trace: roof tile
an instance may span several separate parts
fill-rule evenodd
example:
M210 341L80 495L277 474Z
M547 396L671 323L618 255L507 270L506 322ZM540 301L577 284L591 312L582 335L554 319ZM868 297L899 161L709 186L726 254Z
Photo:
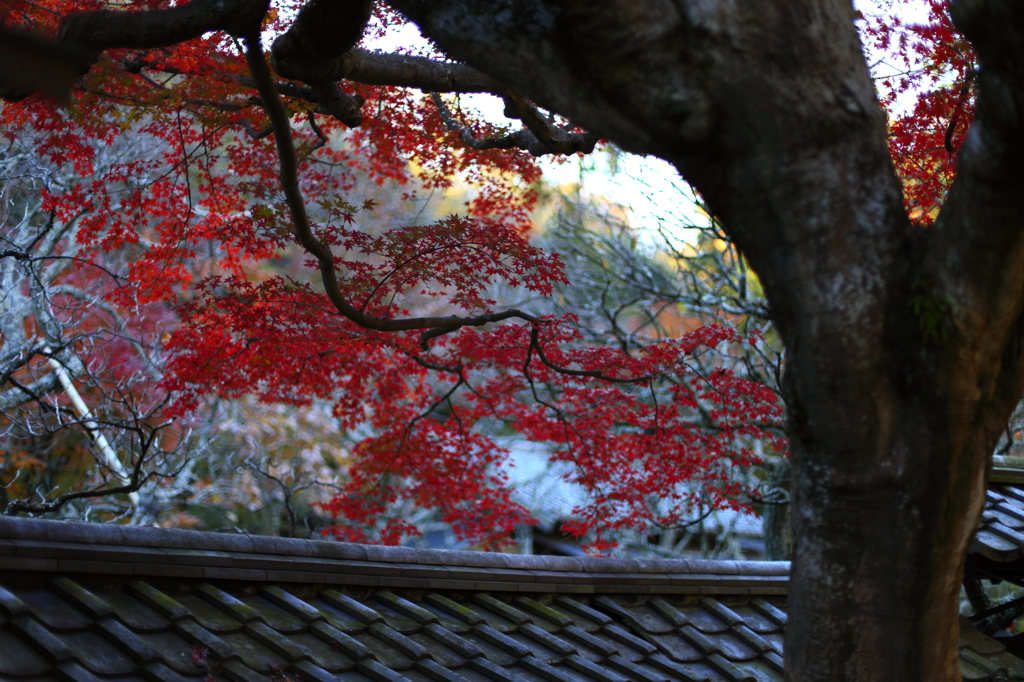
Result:
M577 616L585 619L596 625L605 625L612 622L611 618L575 600L568 597L561 596L556 598L554 603L566 610ZM577 620L573 618L575 624L580 625Z
M466 678L451 670L447 666L443 667L435 661L428 659L417 661L414 669L435 682L468 682Z
M564 638L559 637L540 628L532 624L525 624L519 628L520 632L531 639L551 649L558 654L562 656L566 656L574 653L578 653L576 646Z
M375 593L374 598L379 602L388 606L396 611L413 619L421 624L435 623L439 622L437 616L431 612L419 606L388 591L384 590Z
M103 682L97 677L78 663L76 662L65 662L58 667L68 681L75 682Z
M133 574L138 577L169 577L191 579L203 578L203 567L197 566L177 566L164 563L159 564L147 563L138 563L133 565Z
M96 632L90 631L59 634L58 635L70 649L74 650L76 659L96 674L126 675L134 671L137 667L137 662L112 643Z
M174 623L173 630L189 642L202 647L210 651L221 661L225 661L231 658L237 658L238 654L221 638L192 620L183 619Z
M324 619L324 615L315 607L298 598L276 585L260 587L260 594L272 603L307 623Z
M70 542L46 540L26 540L18 542L17 555L26 557L45 558L92 560L96 553L93 545L77 542Z
M355 669L356 659L347 655L341 651L339 647L333 646L311 631L290 635L289 639L302 647L309 655L311 661L321 668L334 672L338 672Z
M9 618L13 618L30 612L28 605L0 585L0 614Z
M194 682L194 678L188 678L184 677L163 663L157 662L148 663L144 668L147 678L159 682Z
M194 619L199 625L215 633L226 633L242 631L243 621L228 613L193 591L193 592L177 595L177 601L187 609L190 618Z
M444 596L436 593L430 593L425 596L425 601L436 608L472 626L486 622L485 618L475 611Z
M454 634L437 624L426 625L423 631L435 640L448 647L467 659L469 659L484 655L483 651L471 642L464 638Z
M486 658L482 657L478 657L468 661L467 666L471 669L476 671L486 676L487 678L496 682L520 682L517 679L507 672L500 666L493 663Z
M576 626L570 626L562 629L562 635L571 639L577 643L586 647L596 652L602 656L611 656L619 653L618 648L592 634L585 631Z
M146 663L159 659L158 654L131 630L115 619L106 619L99 622L97 626L102 634L110 641L117 645L137 662Z
M51 665L26 643L12 633L0 629L0 650L3 654L0 658L0 675L7 675L15 677L25 677L43 675L51 669Z
M375 623L385 622L383 616L375 610L333 589L320 590L318 597L330 605L369 625Z
M249 555L232 555L231 553L211 550L203 550L175 548L162 550L165 563L175 565L211 566L228 567L238 567L237 562L243 557Z
M52 539L57 539L111 545L134 545L146 547L189 549L191 545L187 531L146 526L128 527L100 524L66 524L66 528L60 529L55 527L53 532L49 534ZM73 537L78 531L72 527L79 525L90 527L82 530L88 534L80 539Z
M371 650L374 659L391 669L402 670L411 667L415 659L369 631L353 636Z
M309 557L314 556L313 542L306 539L290 538L256 535L249 535L253 545L253 552L275 555L287 555L301 557Z
M608 665L618 671L630 677L646 682L670 682L669 678L661 671L653 670L642 667L619 656L611 656L607 661Z
M780 609L761 598L756 598L751 600L750 604L763 614L781 626L785 626L788 620L786 613Z
M711 666L726 676L730 682L757 682L754 676L743 670L719 654L712 654L707 659Z
M256 621L246 624L246 633L254 639L291 662L311 658L311 655L307 649L288 637L260 621Z
M308 661L301 661L294 666L301 674L301 679L313 682L336 682L337 678L331 673L312 662Z
M208 583L202 583L196 586L195 591L211 604L233 618L243 623L247 623L261 618L260 614L234 597Z
M683 613L661 598L656 597L649 600L649 605L670 624L671 628L680 628L690 624L689 620ZM671 631L660 628L656 630L647 630L651 632Z
M167 628L170 623L168 619L136 598L125 592L110 592L102 594L102 599L111 606L117 619L136 632L154 632Z
M784 670L784 661L782 655L778 653L768 653L763 656L765 661L769 664L771 668L780 674L782 674Z
M429 658L448 668L456 668L465 664L467 659L449 647L430 636L426 631L409 635L409 639L415 642L424 648L427 653L423 658Z
M375 682L409 682L408 678L372 659L365 659L358 664L358 670Z
M51 629L66 631L79 630L88 627L92 619L81 611L71 605L49 590L41 589L35 589L28 591L20 592L21 599L29 608L35 618Z
M637 631L644 631L644 624L638 616L633 611L618 604L610 598L604 596L594 597L593 605L599 607L607 613L612 614L620 620L626 622Z
M380 623L376 623L370 626L370 631L378 638L411 658L416 659L424 658L429 655L428 650L420 644L392 628L386 625Z
M515 657L522 658L526 656L532 655L532 653L528 648L506 635L485 624L474 626L473 631L476 635L488 642L502 649Z
M517 606L534 615L559 626L567 626L573 624L572 620L568 615L564 614L549 606L529 597L516 597L512 602Z
M144 634L139 634L139 639L159 654L163 663L181 674L188 676L202 675L203 668L193 661L193 655L196 645L176 633L171 628L163 632Z
M499 615L517 626L521 626L525 623L533 623L533 619L530 616L516 608L502 601L495 598L491 594L477 592L472 596L475 603L491 612Z
M318 621L310 625L310 632L324 641L333 648L358 661L372 657L373 653L370 649L356 639L326 623Z
M504 647L498 645L493 643L488 639L481 636L475 628L487 626L475 626L473 631L467 634L462 636L462 639L471 643L481 650L486 658L497 665L506 666L514 664L517 659L517 654L511 652Z
M24 517L0 516L0 537L12 539L38 539L47 537L47 530L54 523L50 521Z
M606 635L622 644L637 650L646 655L650 655L657 652L657 648L648 642L628 632L615 624L602 627L601 633Z
M8 627L30 641L35 643L38 648L42 649L50 660L58 663L76 658L76 654L64 641L31 617L25 615L9 620Z
M695 646L679 635L675 633L650 635L652 641L664 655L674 660L682 662L695 661L702 659L704 655Z
M529 657L520 662L520 665L529 672L549 682L577 682L574 678L570 677L557 668L549 665L533 657Z
M742 640L761 654L774 651L774 647L771 642L754 632L743 623L733 628L733 632Z
M50 589L88 614L94 619L103 619L114 614L114 610L109 604L76 583L69 578L61 576L50 581Z
M187 536L190 548L196 550L207 550L221 552L237 552L244 553L256 551L251 537L245 534L235 533L191 532Z
M240 661L235 659L220 663L220 667L229 674L229 678L234 682L266 682L266 676L256 672Z
M568 666L585 674L601 682L629 682L627 679L603 666L597 665L576 654L566 657L565 661Z
M52 572L57 570L59 564L57 559L42 559L12 556L0 556L0 570L26 571L37 572Z

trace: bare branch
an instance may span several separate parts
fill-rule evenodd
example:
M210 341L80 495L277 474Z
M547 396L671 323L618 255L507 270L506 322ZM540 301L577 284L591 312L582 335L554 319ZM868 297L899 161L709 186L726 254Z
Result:
M593 133L571 133L553 126L546 122L541 123L536 120L541 118L534 108L517 95L509 95L517 100L531 113L526 116L544 137L540 139L534 131L528 128L509 135L492 138L479 139L475 137L470 129L457 121L437 92L432 92L431 96L445 125L449 130L459 133L462 141L466 146L477 150L518 148L525 150L536 156L555 153L592 152L600 137Z

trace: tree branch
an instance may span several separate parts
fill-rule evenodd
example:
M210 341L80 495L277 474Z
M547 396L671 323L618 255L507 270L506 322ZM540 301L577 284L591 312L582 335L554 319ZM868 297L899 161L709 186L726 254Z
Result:
M87 47L97 52L112 48L139 48L144 49L170 46L215 31L223 31L235 36L242 36L257 30L267 10L270 0L193 0L165 9L137 11L105 10L71 13L62 20L59 35L59 41Z
M466 326L479 326L508 319L520 319L532 322L538 318L517 310L512 310L469 317L455 316L438 316L392 319L378 317L365 313L351 303L340 290L336 272L334 256L329 247L314 236L299 184L297 157L292 139L288 114L277 93L272 75L266 63L258 34L246 36L246 55L250 70L273 127L280 165L280 179L295 231L296 241L317 260L325 292L339 314L360 326L372 330L390 332L425 330L421 337L421 345L425 347L429 339L451 332Z
M923 270L934 283L935 295L950 303L950 312L959 340L971 347L982 343L994 349L1004 344L992 345L990 340L1015 334L1023 313L1020 293L1024 288L1024 171L1019 158L1024 145L1024 5L1013 0L957 0L950 8L956 24L977 50L980 67L976 77L977 106L974 121L958 154L956 179L930 236ZM1014 381L1017 394L1024 385Z
M539 138L532 129L525 129L509 135L480 139L475 137L470 129L458 122L437 92L432 92L431 96L445 125L449 130L459 133L463 144L476 150L519 148L525 150L536 156L555 153L592 152L600 137L593 133L572 133L546 123L534 125L544 137ZM515 98L535 114L537 119L541 118L534 108L516 94Z

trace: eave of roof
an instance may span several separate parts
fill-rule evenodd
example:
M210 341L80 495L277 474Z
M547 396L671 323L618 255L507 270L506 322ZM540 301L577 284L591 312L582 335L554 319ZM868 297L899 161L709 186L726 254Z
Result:
M746 562L681 559L630 559L539 556L362 545L325 541L0 517L0 569L199 579L429 589L580 594L732 594L783 595L787 593L789 562Z
M217 682L279 682L297 673L309 680L371 682L680 682L699 678L727 682L781 681L781 646L789 563L578 558L445 551L0 517L0 652L0 679L52 682L56 679L166 682L207 679L208 668L194 662L197 647L217 658ZM992 680L1008 672L1024 676L1024 662L961 618L960 657L964 680Z

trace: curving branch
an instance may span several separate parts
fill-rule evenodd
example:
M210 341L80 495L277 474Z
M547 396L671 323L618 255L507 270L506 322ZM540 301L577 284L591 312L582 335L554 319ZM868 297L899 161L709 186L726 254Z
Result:
M570 133L571 125L565 128L558 128L543 119L535 109L520 97L506 93L506 97L514 97L535 114L531 119L540 119L533 126L537 133L529 127L512 134L482 139L475 137L470 129L458 121L441 98L438 92L432 92L431 96L443 122L450 131L458 133L463 144L475 150L502 149L523 149L536 156L557 153L591 153L600 137L593 133Z
M435 316L392 319L369 315L352 304L340 290L332 250L314 235L298 181L296 152L292 139L288 114L277 93L272 75L264 57L258 34L245 37L246 56L253 79L262 99L273 129L280 163L280 179L295 231L296 241L317 260L325 292L339 314L362 327L377 331L392 332L425 330L421 337L421 345L425 346L430 339L467 326L480 326L509 319L520 319L533 322L538 318L520 311L511 310L474 316Z
M461 128L464 143L475 149L524 149L535 155L555 153L590 153L600 136L592 133L572 133L571 127L557 128L528 102L495 79L468 65L416 56L375 52L354 47L363 35L372 7L372 0L308 0L288 30L275 40L271 49L272 66L281 77L306 84L279 84L279 92L313 103L318 113L332 116L351 128L361 125L364 98L344 92L337 83L341 80L364 84L416 88L426 92L489 93L505 98L509 117L522 119L526 129L509 136L480 141ZM102 10L71 13L62 20L56 45L43 45L47 55L73 56L70 67L62 62L64 71L85 73L103 50L114 48L152 49L174 45L217 30L239 37L256 33L269 5L269 0L193 0L165 9L136 11ZM10 100L21 99L37 89L53 90L52 82L10 69L0 69L0 96ZM163 68L141 55L122 64L128 73L139 74L143 68ZM253 105L252 98L243 102L194 101L190 103L232 111ZM0 40L0 52L6 47Z

